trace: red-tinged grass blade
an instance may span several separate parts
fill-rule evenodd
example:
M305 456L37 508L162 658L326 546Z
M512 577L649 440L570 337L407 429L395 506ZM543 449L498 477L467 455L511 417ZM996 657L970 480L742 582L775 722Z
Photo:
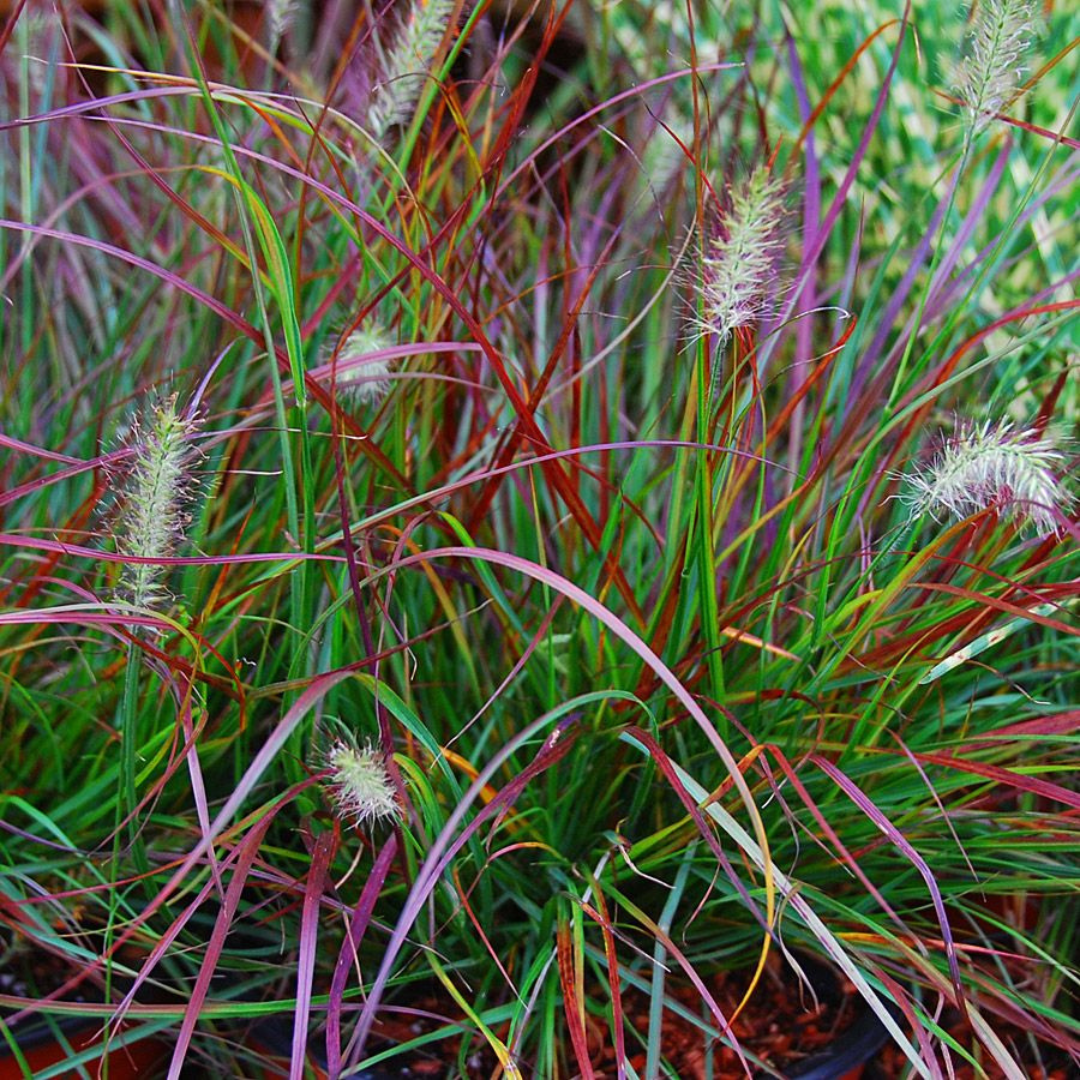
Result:
M483 795L493 777L508 759L544 729L560 720L565 709L533 721L495 753L458 802L439 834L431 844L427 856L414 881L390 940L384 950L380 968L370 989L358 1022L349 1059L350 1067L358 1062L374 1021L375 1013L399 953L412 927L442 875L454 857L483 824L508 810L532 780L564 757L576 741L576 732L567 729L572 721L561 720L529 765L481 809L456 839L454 833L465 818L472 804Z
M29 0L17 0L13 10L9 14L0 30L0 54L2 54L5 47L6 47L28 1Z
M966 645L950 644L954 655L979 639L993 621L995 612L1001 612L1068 636L1080 636L1080 629L1053 617L1039 605L1033 608L1014 604L1004 599L944 582L912 581L907 584L907 589L928 594L915 602L913 614L927 603L932 593L943 593L959 597L978 607L975 611L961 611L956 615L915 632L900 634L886 643L866 650L857 657L848 657L839 669L846 672L864 666L881 667L908 658L914 651L924 655L932 646L942 642L952 642L956 634L962 634ZM970 537L968 529L954 530L953 552L935 556L935 561L946 566L949 572L972 568L971 560L956 557L969 546ZM1054 601L1056 592L1062 601L1070 599L1075 593L1067 587L1041 590L1034 595L1041 601ZM934 680L950 668L938 666L933 675ZM928 673L922 677L928 682L933 681Z
M917 427L925 423L927 415L935 404L932 391L946 383L963 357L987 337L1013 323L1080 308L1080 298L1051 303L1030 305L1013 310L983 327L963 341L939 367L929 374L923 383L913 388L901 404L910 404L927 399L913 411L897 440L897 446L906 444Z
M302 1080L304 1073L312 993L319 936L320 909L330 867L337 849L337 838L334 831L325 831L316 838L304 891L304 898L301 916L296 995L297 1001L294 1023L290 1071L290 1080Z
M913 584L912 588L923 589L933 592L942 592L976 602L985 609L994 610L1013 615L1032 623L1041 625L1056 632L1070 636L1080 637L1080 627L1060 621L1038 610L1020 606L992 596L976 593L970 590L944 583L927 582Z
M106 467L124 458L134 455L136 451L132 448L125 449L90 460L75 463L70 467L45 476L41 476L0 493L0 508L26 497L48 486L59 483L86 472L90 472L101 467Z
M921 1077L930 1078L931 1071L919 1056L904 1032L837 939L798 890L798 886L771 862L734 818L720 805L710 800L710 792L703 788L685 769L669 759L669 763L674 773L673 788L686 805L691 802L701 807L764 873L771 875L773 885L800 916L827 954L853 983L886 1029L901 1048L908 1060ZM652 738L638 729L629 728L620 737L658 762L663 753ZM713 836L709 844L715 851L717 839Z
M817 805L788 758L778 746L767 744L765 749L781 770L815 820L824 837L830 842L841 860L862 884L886 914L904 934L910 936L909 929L878 889L861 868L857 860L848 849L825 815Z
M916 759L923 762L994 780L1011 788L1022 790L1076 810L1080 810L1080 793L1034 776L1027 776L1020 772L941 753L911 751ZM1075 730L1076 723L1074 719L1068 729L1069 734ZM891 753L899 753L899 751L883 751Z
M995 729L983 736L963 744L959 750L973 752L978 749L984 749L1002 739L1013 739L1018 741L1035 740L1042 736L1072 735L1080 731L1080 709L1073 709L1016 723Z
M739 1042L728 1020L706 985L686 956L664 931L626 896L620 893L618 902L636 919L642 924L655 939L677 962L694 986L716 1023L718 1028L727 1038L732 1049L740 1059L746 1076L750 1076L752 1071Z
M167 1080L180 1080L181 1072L200 1012L208 994L211 981L224 948L230 925L238 907L246 883L264 837L273 817L268 814L240 841L238 861L232 871L232 876L207 946L207 950L194 985L170 1064Z
M497 950L492 944L489 934L478 917L471 900L471 892L476 886L475 882L470 888L462 882L458 867L454 866L451 870L460 903L475 931L487 951L492 963L496 966L508 986L520 1001L520 995L509 972L499 956ZM499 858L507 855L513 851L538 848L545 849L545 845L534 842L523 842L504 847L489 856L485 865L484 870ZM457 757L453 751L447 751L448 756ZM492 826L496 829L501 823L501 819Z
M768 945L767 937L771 932L772 920L762 914L735 870L698 806L681 781L671 760L654 737L640 728L627 728L626 734L639 742L649 753L657 767L680 799L699 832L710 848L732 885L739 894L747 910L761 925L766 938L762 951L763 957Z
M157 910L179 889L187 877L230 824L238 811L309 711L335 686L354 676L354 671L338 671L318 678L304 691L265 741L211 825L209 830L185 857L171 877L158 891L137 920L118 936L115 947L122 945ZM165 950L155 950L116 1009L115 1018L118 1023L133 1001L137 990L149 976ZM262 828L274 817L272 811L262 818L258 827Z
M940 926L955 997L954 1004L966 1017L968 1010L962 983L956 949L943 898L932 872L921 855L870 799L865 796L855 783L831 762L815 753L808 758L834 781L854 803L913 864L926 884Z
M176 699L184 739L183 756L186 759L191 787L192 800L195 804L197 821L204 837L210 834L210 821L208 800L197 748L197 739L205 727L207 715L204 711L198 726L194 724L191 705L194 689L192 681L182 673L178 677L167 669L166 674L170 688ZM212 847L208 851L211 874L220 895L225 893L216 856ZM166 773L159 782L163 786L170 773Z
M582 1080L593 1080L595 1075L592 1068L584 1022L583 951L579 935L564 915L559 921L557 932L557 950L558 966L564 1006L564 1019Z
M860 58L879 36L891 27L902 23L900 19L890 19L881 25L860 43L859 47L855 50L826 90L818 104L814 107L804 124L796 140L792 153L797 154L810 134L817 121L825 111L833 97L856 66ZM907 10L905 10L904 23L901 29L901 41L906 27Z
M618 1080L626 1080L626 1048L618 956L615 947L615 938L612 927L606 899L599 882L592 877L591 882L595 899L595 910L590 904L583 904L583 909L595 919L600 927L603 938L612 1014L611 1025L615 1050L617 1075Z
M368 875L355 909L350 918L347 933L338 956L331 984L327 1009L326 1039L327 1067L330 1077L339 1076L341 1068L341 1020L344 992L359 946L368 927L377 901L398 850L397 834L391 834L381 848Z
M168 566L207 566L284 561L295 563L307 560L341 563L345 561L343 556L300 552L280 552L252 553L222 556L205 556L148 558L130 554L113 552L35 537L6 534L0 534L0 545L29 548L111 562Z

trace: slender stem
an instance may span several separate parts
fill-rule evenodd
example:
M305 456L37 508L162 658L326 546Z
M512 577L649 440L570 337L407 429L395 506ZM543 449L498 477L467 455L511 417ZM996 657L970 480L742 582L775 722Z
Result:
M128 645L123 692L117 726L121 739L121 751L119 793L117 804L117 844L120 843L120 824L126 811L130 818L127 831L133 858L138 869L142 872L149 869L144 845L139 832L139 823L135 813L138 802L136 779L137 768L138 726L138 703L141 654L136 645L132 643Z
M713 698L723 698L725 688L717 596L716 564L713 540L713 520L714 516L712 460L708 450L701 452L696 478L698 538L698 557L700 581L700 617ZM708 443L716 372L709 370L719 362L719 352L710 364L709 347L710 339L707 334L700 340L697 351L698 377L697 425L699 442ZM717 718L721 736L726 736L723 718Z

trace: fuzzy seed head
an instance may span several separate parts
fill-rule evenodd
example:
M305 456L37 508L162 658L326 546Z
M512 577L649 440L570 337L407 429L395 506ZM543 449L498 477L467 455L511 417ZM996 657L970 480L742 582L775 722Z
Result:
M707 242L698 289L701 301L700 310L691 320L700 337L708 332L724 343L734 330L754 324L764 315L783 249L781 230L784 209L781 184L763 165L756 168L742 185L729 191L729 207L719 220Z
M336 814L356 828L379 820L395 818L400 815L400 808L394 797L393 787L381 755L366 744L362 749L350 738L338 737L326 755L326 767L331 771L327 785Z
M1023 57L1034 29L1034 13L1032 0L979 0L978 9L969 33L969 51L957 66L953 82L958 96L970 111L971 132L977 133L985 128L994 116L1006 106L1014 95L1025 69Z
M288 33L297 19L298 11L301 5L301 0L267 0L264 9L270 43L276 44L280 42L283 36Z
M987 423L962 425L956 434L947 440L929 465L906 476L907 491L900 496L914 516L929 514L936 520L950 517L959 520L992 508L1002 517L1032 526L1038 535L1054 534L1059 528L1059 515L1071 507L1071 497L1052 471L1064 456L1050 441L1032 430L1015 431L1010 423Z
M424 86L424 77L447 30L457 0L412 0L409 10L390 47L381 51L380 76L369 105L369 124L376 139L381 140L392 125L409 123Z
M355 363L359 358L393 348L394 344L389 335L375 324L355 330L347 339L340 352L339 363L345 365L336 372L336 387L339 394L358 404L370 404L379 402L389 393L391 386L390 374L392 370L391 361L385 357Z
M132 444L136 451L135 463L127 478L118 517L118 549L121 554L156 560L168 558L183 541L189 518L186 512L194 492L192 469L198 455L188 441L198 428L197 422L179 414L175 395L155 407L145 430L133 429ZM123 565L118 592L122 598L139 607L153 607L161 604L166 594L161 581L164 567L149 563L131 563Z

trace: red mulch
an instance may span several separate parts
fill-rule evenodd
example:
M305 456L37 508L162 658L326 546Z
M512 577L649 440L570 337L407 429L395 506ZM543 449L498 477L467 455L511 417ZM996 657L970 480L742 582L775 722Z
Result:
M1059 1048L1042 1043L1038 1044L1038 1061L1026 1033L1013 1025L991 1021L994 1031L1022 1067L1028 1080L1067 1080L1080 1074L1076 1063L1069 1063L1067 1055ZM955 1052L950 1052L952 1067L951 1075L957 1080L1006 1080L1006 1074L982 1049L977 1056L980 1063L979 1071ZM904 1055L891 1041L877 1056L867 1072L868 1080L884 1080L888 1078L905 1076L909 1072ZM977 1043L970 1025L963 1019L958 1011L949 1009L942 1018L942 1027L962 1046L970 1051ZM943 1066L946 1076L950 1071Z
M747 1004L732 1023L732 1030L745 1055L751 1054L784 1073L808 1057L825 1052L854 1021L861 1010L854 986L839 979L829 1001L819 993L816 1003L812 994L786 973L781 977L766 971ZM721 1078L746 1076L735 1050L716 1041L707 1046L701 1028L667 1008L662 1017L662 1043L666 1058L682 1080L701 1080L710 1075ZM749 972L720 972L706 983L724 1017L732 1017L750 982ZM624 997L624 1012L630 1025L644 1036L648 1029L649 998L634 990ZM692 1014L703 1015L701 997L692 986L667 987L667 994ZM592 1061L601 1076L615 1076L614 1043L608 1035L600 1053ZM640 1072L645 1062L644 1052L637 1052L628 1032L627 1045L632 1066Z
M745 1053L755 1055L783 1074L833 1044L843 1045L843 1034L864 1008L853 986L841 979L832 1003L820 996L816 1008L812 996L788 979L766 974L732 1027ZM708 1075L707 1053L712 1059L712 1076L720 1080L734 1080L746 1075L733 1049L714 1043L707 1047L701 1029L669 1009L664 1009L662 1037L665 1057L681 1080L701 1080ZM464 1076L472 1080L491 1077L496 1064L493 1053L479 1037L472 1037L463 1073L458 1067L462 1036L452 1036L392 1060L393 1070L408 1068L414 1077ZM445 994L435 990L416 994L400 1012L382 1013L370 1051L409 1041L452 1021ZM1023 1066L1029 1080L1067 1080L1080 1075L1058 1048L1041 1045L1038 1062L1021 1029L997 1023L994 1030ZM640 1075L646 1059L634 1032L645 1038L649 1020L649 997L633 989L623 996L624 1033L629 1062ZM587 1031L591 1065L598 1080L614 1080L616 1069L614 1039L606 1021L588 1016ZM731 1017L749 982L748 972L722 972L706 981L723 1014ZM889 1080L910 1074L904 1055L890 1042L864 1070L862 1080ZM956 1054L951 1055L954 1080L1004 1080L1004 1073L982 1054L982 1075ZM702 1015L701 997L692 986L667 984L666 992L692 1014ZM942 1024L962 1047L977 1045L973 1035L958 1013L947 1013ZM507 1037L507 1030L497 1030L498 1037Z

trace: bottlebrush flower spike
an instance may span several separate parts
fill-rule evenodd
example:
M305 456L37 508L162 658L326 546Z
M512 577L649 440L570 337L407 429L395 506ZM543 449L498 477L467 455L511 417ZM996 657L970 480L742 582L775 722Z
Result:
M131 439L136 453L134 466L127 478L117 523L117 543L120 554L155 560L169 558L181 542L190 519L186 512L194 493L192 469L198 454L188 441L198 428L197 421L179 414L175 395L155 407L145 435L136 426ZM159 606L166 594L161 581L164 571L161 565L140 562L123 564L118 590L120 597L139 607Z
M450 17L455 7L455 0L413 0L409 11L390 48L381 51L380 76L369 106L369 123L376 140L381 140L393 124L407 124L422 93L424 78L447 29Z
M335 383L338 393L360 404L379 402L389 393L391 382L388 377L391 371L391 361L385 357L369 360L353 365L351 361L369 354L381 352L394 347L394 343L386 332L374 323L351 332L340 351L339 363L350 362L348 366L337 371Z
M1024 71L1022 58L1034 28L1034 13L1032 0L979 0L978 9L969 33L970 46L968 55L959 62L953 81L957 94L971 112L971 129L974 134L985 128L991 120L1013 97Z
M1010 423L987 423L962 425L928 465L905 477L908 490L901 497L915 515L930 514L936 521L948 515L959 520L993 507L1002 517L1032 525L1040 536L1058 531L1059 514L1068 510L1072 500L1052 471L1064 456L1051 442L1032 430L1015 431Z
M400 808L394 796L393 787L381 755L366 744L362 749L351 737L338 736L326 756L326 766L331 772L326 784L337 816L356 827L401 815Z
M752 172L743 185L729 191L729 207L716 224L707 242L698 287L701 303L691 322L701 336L708 333L725 342L735 330L755 323L763 315L783 250L781 227L784 211L781 182L770 175L766 166L761 165Z

